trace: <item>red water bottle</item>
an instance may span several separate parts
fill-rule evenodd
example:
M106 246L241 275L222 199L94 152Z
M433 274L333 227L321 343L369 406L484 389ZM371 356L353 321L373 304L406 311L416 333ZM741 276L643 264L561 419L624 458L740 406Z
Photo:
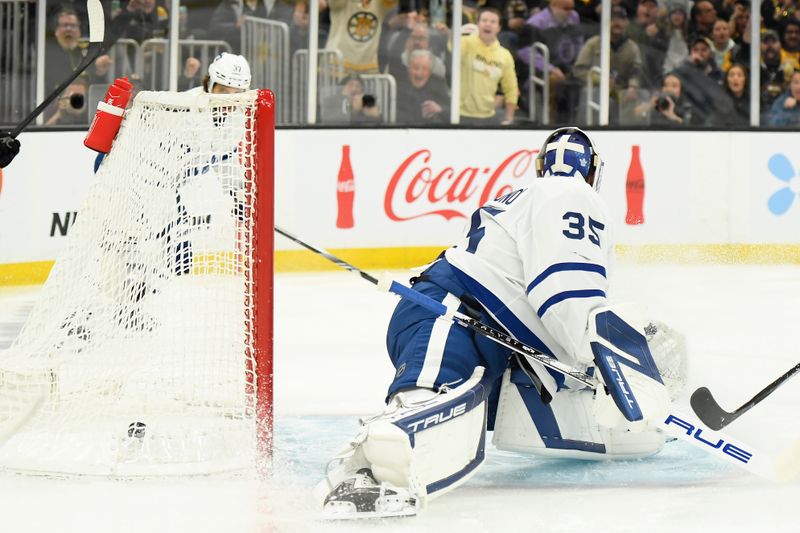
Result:
M95 116L84 141L84 145L98 152L108 153L120 127L125 109L131 97L132 84L125 78L117 78L109 88L104 99L99 102Z
M626 219L626 223L630 225L636 225L644 223L643 204L645 188L644 175L640 160L640 149L639 145L633 145L631 159L627 174L626 185L627 210Z
M345 229L354 227L353 208L355 191L353 171L350 160L350 145L342 145L342 157L338 173L337 184L337 214L336 227Z

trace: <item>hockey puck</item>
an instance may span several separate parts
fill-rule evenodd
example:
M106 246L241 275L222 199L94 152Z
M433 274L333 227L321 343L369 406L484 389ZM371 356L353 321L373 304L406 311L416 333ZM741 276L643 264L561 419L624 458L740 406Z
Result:
M145 436L146 428L146 424L142 422L133 422L129 424L127 433L129 438L142 438Z

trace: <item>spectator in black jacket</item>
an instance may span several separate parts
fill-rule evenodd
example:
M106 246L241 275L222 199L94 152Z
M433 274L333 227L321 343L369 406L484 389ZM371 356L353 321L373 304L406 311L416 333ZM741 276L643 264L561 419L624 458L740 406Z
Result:
M748 72L746 67L740 64L736 63L731 65L726 74L725 81L725 91L731 100L733 107L733 113L729 115L727 122L728 126L743 127L749 126L750 122L750 99L748 83Z
M685 97L694 109L693 122L697 125L718 127L724 124L726 115L732 112L731 105L720 84L722 77L721 71L713 64L710 44L704 37L696 36L691 40L690 54L686 61L677 68L675 72L681 80Z
M409 54L407 74L399 79L397 93L397 112L398 122L412 124L445 124L449 122L449 98L447 85L443 79L432 75L434 56L429 50L414 50Z
M660 86L661 82L663 64L670 41L670 37L658 21L658 5L656 0L639 0L634 20L628 27L628 36L638 44L643 63L644 85L646 89L655 90Z

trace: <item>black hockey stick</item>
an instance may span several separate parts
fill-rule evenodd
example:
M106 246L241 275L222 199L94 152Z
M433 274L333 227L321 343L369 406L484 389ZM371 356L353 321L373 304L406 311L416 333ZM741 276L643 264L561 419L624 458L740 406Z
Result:
M694 411L701 420L712 429L718 430L728 425L767 397L789 379L800 371L800 362L798 364L760 391L755 396L738 408L730 412L724 410L715 400L711 391L706 387L697 388L691 396L690 403Z
M105 23L105 14L100 0L87 0L87 9L89 21L90 44L85 57L72 73L55 89L26 117L22 120L10 134L15 139L26 127L84 71L104 52Z
M459 312L450 310L443 304L423 294L395 281L384 282L322 249L307 243L280 227L274 226L275 231L309 250L322 256L345 269L358 274L364 279L381 288L413 302L436 314L449 319L462 326L470 329L506 347L564 375L574 379L594 389L598 386L598 381L589 375L561 362L554 358L518 341L506 333L493 328L473 318Z

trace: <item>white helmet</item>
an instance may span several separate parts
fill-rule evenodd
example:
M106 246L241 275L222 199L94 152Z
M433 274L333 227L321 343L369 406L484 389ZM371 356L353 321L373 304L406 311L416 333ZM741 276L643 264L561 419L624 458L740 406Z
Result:
M209 66L208 70L209 78L209 83L208 92L212 92L213 85L217 84L244 90L250 89L251 75L249 64L243 56L222 52L214 60Z

